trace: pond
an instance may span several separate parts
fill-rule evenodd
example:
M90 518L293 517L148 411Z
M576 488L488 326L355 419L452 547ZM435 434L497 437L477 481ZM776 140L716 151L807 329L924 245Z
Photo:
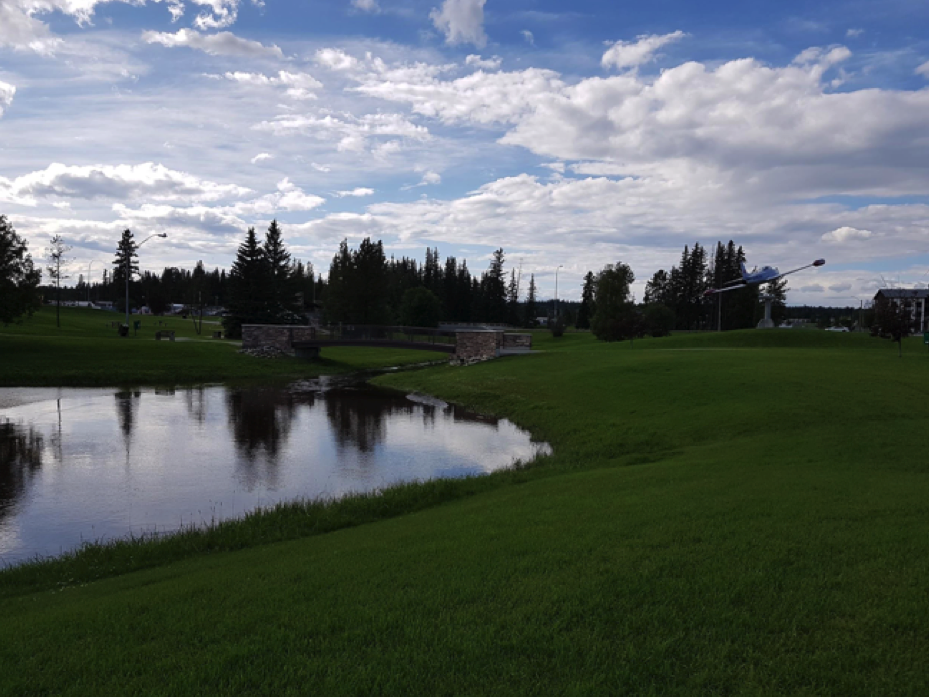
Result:
M487 473L551 451L507 420L486 417L436 400L404 395L358 383L321 379L280 388L215 386L171 389L0 389L0 566L36 557L54 555L89 541L107 540L132 534L163 532L241 516L254 508L297 498L337 497L352 492L376 490L398 482Z

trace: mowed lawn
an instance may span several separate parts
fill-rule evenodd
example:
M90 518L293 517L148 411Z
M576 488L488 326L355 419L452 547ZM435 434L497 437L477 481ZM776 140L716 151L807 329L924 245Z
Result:
M120 313L76 308L61 308L61 328L56 327L55 308L43 307L38 313L19 324L0 326L0 386L109 386L131 384L184 384L243 379L294 379L434 361L443 357L435 352L337 347L322 350L322 360L311 362L291 358L261 359L239 354L240 342L212 338L212 332L223 329L216 318L204 318L201 335L196 334L193 320L176 317L131 316L132 321L141 320L142 328L123 339L109 323L125 321ZM177 341L155 340L155 334L160 328L176 331Z
M319 694L332 695L865 694L925 694L929 689L929 466L923 450L929 428L929 355L918 341L905 346L902 360L888 341L815 332L742 332L603 345L582 334L555 341L538 334L539 354L460 368L443 367L386 376L376 382L422 391L510 417L553 445L555 454L475 495L399 517L313 537L193 558L85 584L72 582L64 569L56 584L5 586L0 598L0 694Z

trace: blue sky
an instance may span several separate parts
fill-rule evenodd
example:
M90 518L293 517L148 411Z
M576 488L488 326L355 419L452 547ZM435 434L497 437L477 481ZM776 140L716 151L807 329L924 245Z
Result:
M74 278L93 260L109 260L121 230L129 226L139 238L164 230L170 237L145 245L142 267L229 265L248 225L262 228L277 216L293 253L325 272L340 239L382 238L391 252L421 258L427 245L464 259L478 272L498 245L551 296L559 264L559 295L577 298L583 274L619 260L631 264L641 287L656 270L674 265L684 245L732 239L746 248L750 262L791 267L825 256L828 266L790 278L790 303L829 303L831 298L868 297L886 281L925 286L929 273L929 2L910 0L839 2L571 2L472 0L343 0L311 3L274 0L150 0L133 4L115 0L0 0L0 206L39 257L51 234L61 234L72 246Z

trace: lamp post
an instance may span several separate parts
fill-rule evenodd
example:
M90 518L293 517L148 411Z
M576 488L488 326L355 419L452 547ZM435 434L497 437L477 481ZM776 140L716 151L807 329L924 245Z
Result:
M558 273L560 269L564 266L559 264L556 270L555 297L554 298L554 311L555 317L556 323L559 317L558 310Z
M833 299L855 299L859 300L859 332L864 332L863 317L863 299L857 296L833 296L832 300Z
M126 258L126 275L125 298L125 303L126 319L125 324L127 331L127 337L130 319L129 298L129 282L131 274L131 249L125 250ZM137 250L146 242L154 237L164 238L168 237L166 233L155 233L141 241L136 247Z

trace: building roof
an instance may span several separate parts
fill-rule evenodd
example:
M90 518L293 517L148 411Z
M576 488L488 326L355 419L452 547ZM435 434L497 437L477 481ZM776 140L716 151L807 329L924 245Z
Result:
M878 296L892 299L896 298L911 299L924 299L929 298L929 289L891 289L885 288L879 290L875 296L875 300Z

